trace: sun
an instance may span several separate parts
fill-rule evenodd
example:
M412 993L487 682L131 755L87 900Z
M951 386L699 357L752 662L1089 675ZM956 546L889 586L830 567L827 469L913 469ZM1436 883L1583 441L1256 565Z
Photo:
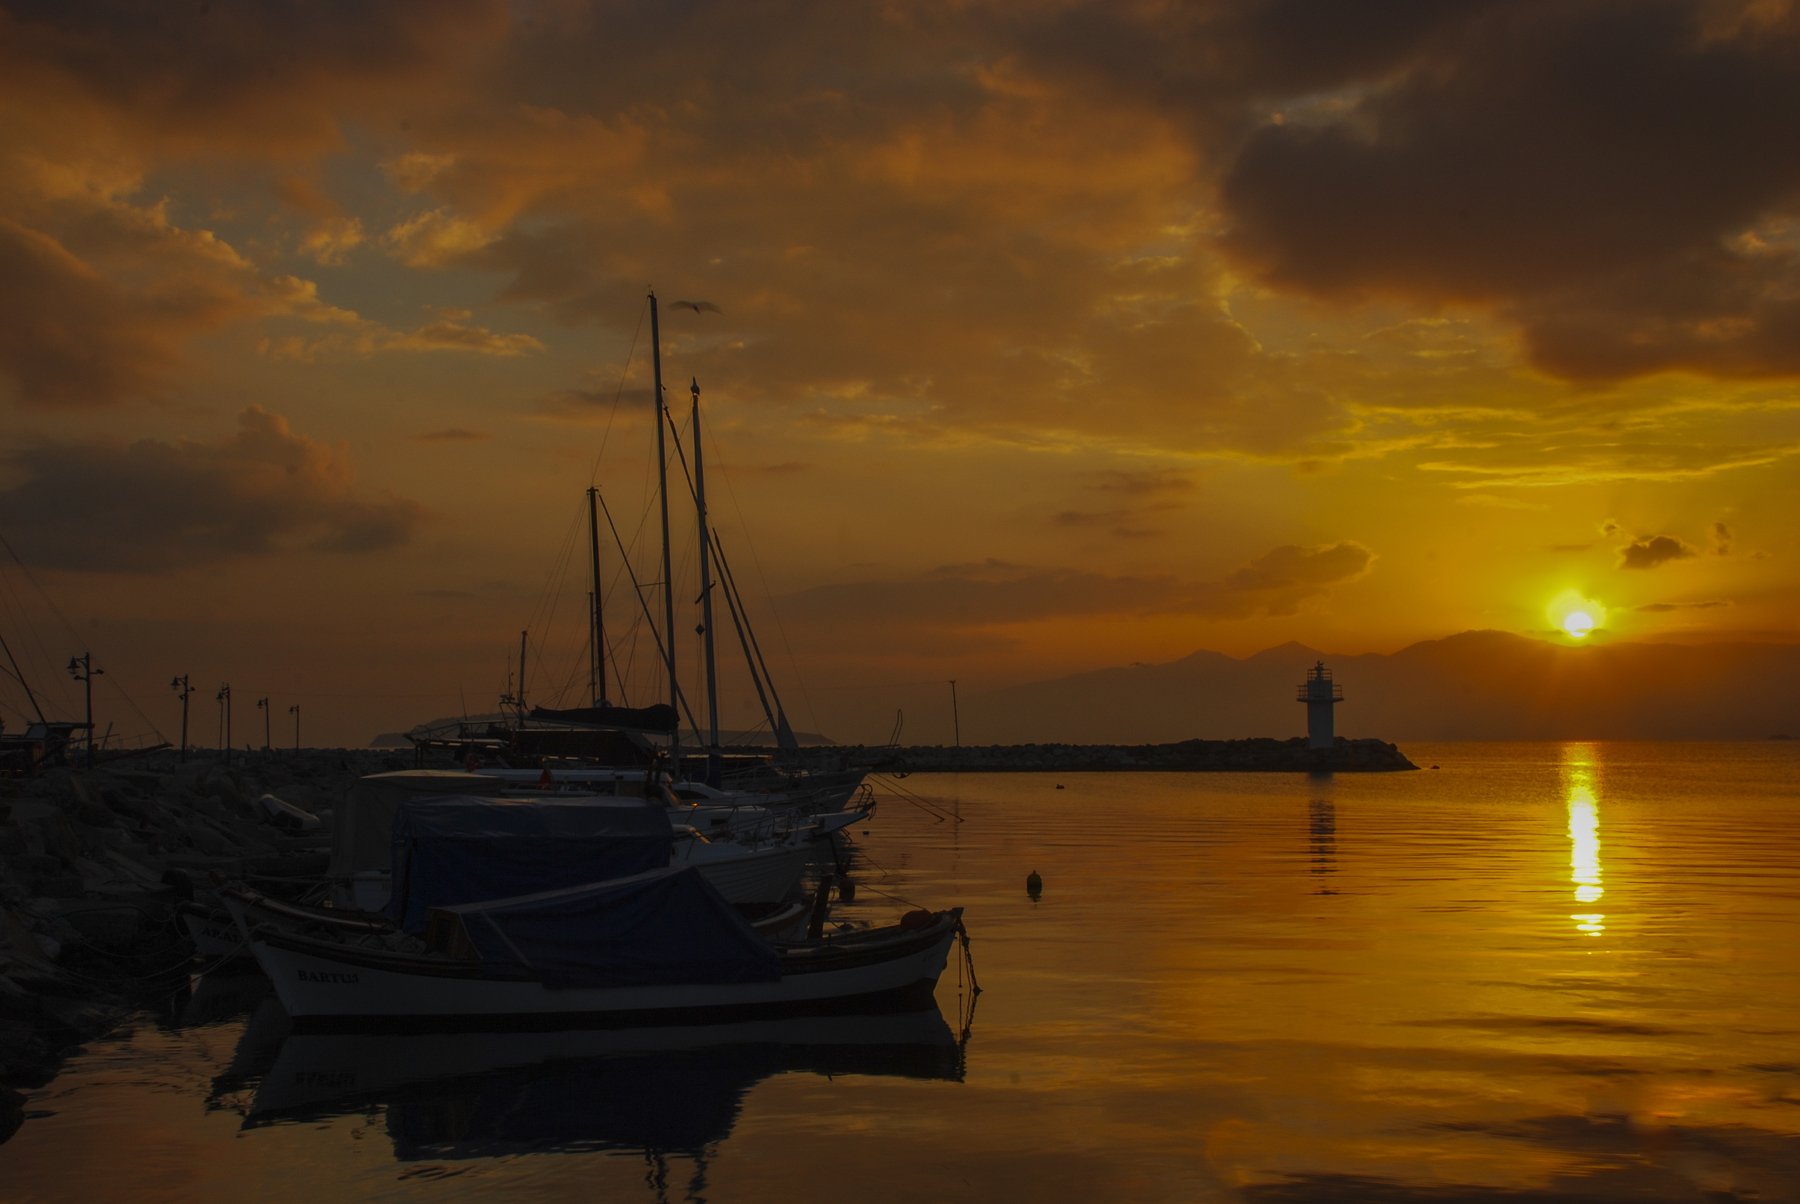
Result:
M1545 615L1555 630L1573 641L1581 641L1601 629L1606 617L1606 610L1600 603L1575 589L1568 589L1557 595L1545 608Z

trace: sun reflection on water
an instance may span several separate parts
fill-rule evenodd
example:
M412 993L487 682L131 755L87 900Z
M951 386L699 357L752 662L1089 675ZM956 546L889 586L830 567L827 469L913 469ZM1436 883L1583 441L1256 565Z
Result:
M1567 793L1568 829L1571 845L1571 880L1574 885L1574 899L1580 905L1591 906L1603 897L1599 831L1598 802L1594 787L1594 749L1586 744L1572 744L1564 747L1564 774ZM1596 936L1604 932L1605 913L1590 911L1570 915L1579 931Z

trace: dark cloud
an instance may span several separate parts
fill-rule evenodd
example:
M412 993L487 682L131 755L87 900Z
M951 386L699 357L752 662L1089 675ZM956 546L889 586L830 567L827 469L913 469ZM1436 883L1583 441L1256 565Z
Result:
M506 31L506 6L498 0L402 0L374 7L342 0L164 6L131 0L107 0L79 6L18 0L0 12L0 73L36 93L51 124L87 114L124 143L153 142L175 156L212 154L226 148L253 157L319 154L342 147L342 115L376 116L379 100L425 101L421 89L434 80L448 88L455 68L467 68Z
M1372 552L1357 543L1346 541L1314 549L1292 545L1281 546L1239 569L1221 581L1205 586L1190 602L1197 612L1227 618L1242 618L1260 614L1280 616L1296 613L1305 602L1328 592L1333 586L1365 574L1374 560Z
M142 441L128 444L102 440L45 442L10 454L5 460L15 482L0 492L0 516L12 545L26 563L70 570L155 573L243 557L301 550L346 553L378 551L407 543L425 517L417 504L392 496L371 500L354 496L344 452L294 433L282 417L253 407L241 413L237 433L215 443Z
M42 405L94 405L148 392L162 382L177 361L166 340L169 317L135 301L123 290L79 261L55 240L0 216L0 306L9 316L0 326L0 371L13 378L21 401Z
M1638 611L1648 613L1666 613L1687 610L1703 610L1730 607L1730 602L1713 600L1688 603L1668 603L1664 602L1644 604L1634 608Z
M1131 510L1118 510L1094 512L1068 510L1054 513L1048 522L1054 527L1071 530L1103 530L1112 537L1119 539L1140 539L1152 537L1158 533L1155 529L1139 525L1140 512Z
M1641 537L1621 550L1620 568L1629 569L1651 569L1674 560L1693 557L1696 553L1693 549L1674 537L1660 535L1652 537Z
M1724 521L1715 521L1712 528L1715 544L1715 550L1718 555L1724 556L1730 553L1733 537L1732 529Z
M983 562L941 566L912 578L816 587L783 601L784 622L795 618L824 621L959 627L986 627L1059 617L1113 613L1146 614L1164 609L1181 591L1174 579L1109 575L1075 569L1056 569L1014 564L992 559Z
M1383 73L1345 79L1339 104L1263 127L1247 140L1223 181L1233 252L1274 284L1320 294L1392 292L1431 301L1485 301L1520 324L1537 363L1567 377L1613 378L1678 367L1738 377L1800 372L1799 258L1761 228L1796 215L1800 160L1777 149L1800 142L1800 16L1786 6L1700 5L1678 0L1573 0L1567 3L1471 7L1437 17Z
M1196 585L1168 576L1131 576L1021 565L998 561L942 566L914 577L819 587L783 600L784 621L907 627L980 628L1059 618L1105 615L1187 615L1223 619L1292 614L1333 587L1365 573L1374 559L1368 549L1349 541L1316 548L1288 545L1275 549L1221 579Z
M420 433L414 436L416 440L424 442L470 442L485 441L492 438L490 433L463 428L446 428Z

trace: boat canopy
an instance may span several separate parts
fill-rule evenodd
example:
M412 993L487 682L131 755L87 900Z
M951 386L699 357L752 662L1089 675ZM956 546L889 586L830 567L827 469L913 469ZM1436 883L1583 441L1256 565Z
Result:
M447 795L407 799L396 806L391 835L392 890L387 915L407 933L423 933L428 908L501 898L629 876L668 865L673 835L664 807L634 799L587 799L573 801L539 798L516 800Z
M777 953L692 866L679 866L610 881L512 898L469 903L437 909L454 917L468 943L489 970L504 974L526 974L554 987L763 982L779 980L782 971Z
M533 720L559 722L599 728L617 728L636 731L655 732L668 732L678 725L678 717L675 708L666 702L645 707L603 706L561 709L534 707L529 716Z

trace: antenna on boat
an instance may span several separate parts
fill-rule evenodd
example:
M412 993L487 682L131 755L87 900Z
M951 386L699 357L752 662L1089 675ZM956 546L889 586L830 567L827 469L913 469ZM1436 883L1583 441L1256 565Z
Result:
M606 706L605 647L598 525L598 488L591 486L587 490L592 580L592 592L590 597L592 653L590 660L590 698L594 706Z
M700 389L696 378L691 378L693 456L695 496L699 535L698 550L702 613L701 632L703 640L707 698L708 722L705 780L709 786L719 787L722 776L718 718L717 683L714 637L709 531L705 494L700 416Z
M664 652L671 710L674 714L670 734L671 771L678 773L680 764L680 735L679 712L681 699L676 674L676 655L667 478L667 455L658 309L656 296L652 288L648 295L651 325L654 419L657 431L658 487L661 523L661 550L664 605Z

